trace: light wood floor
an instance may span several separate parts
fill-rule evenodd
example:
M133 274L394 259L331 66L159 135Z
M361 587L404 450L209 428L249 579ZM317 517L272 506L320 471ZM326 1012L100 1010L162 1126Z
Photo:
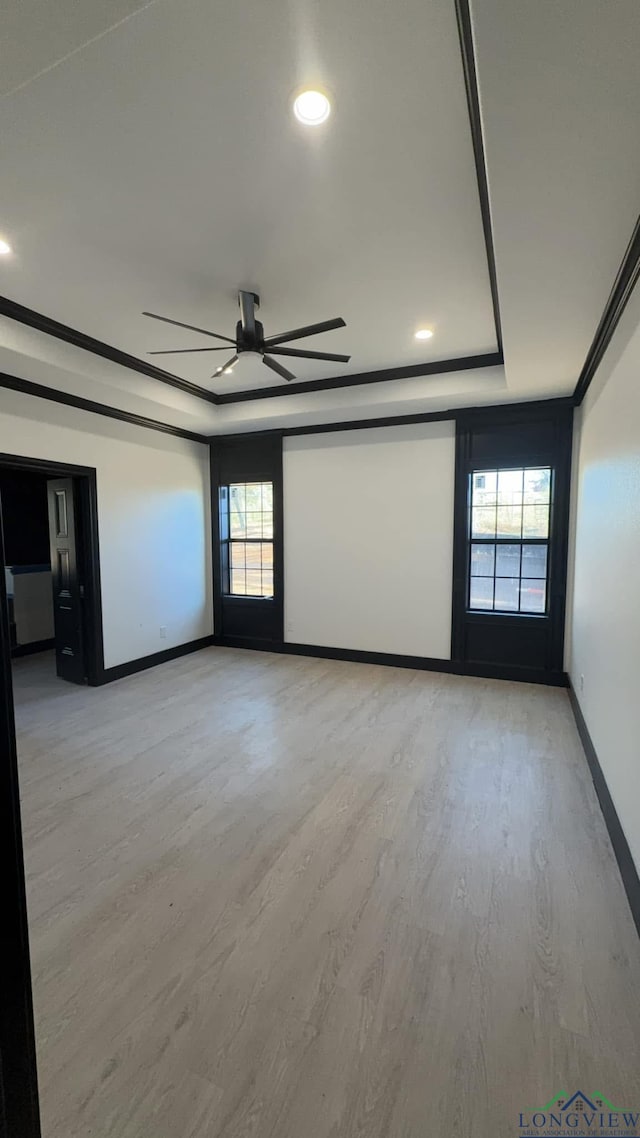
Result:
M544 1105L559 1091L599 1092L621 1107L637 1105L640 1064L640 948L564 691L353 664L212 648L100 689L77 689L54 679L50 656L17 661L15 680L44 1138L515 1138L519 1111Z

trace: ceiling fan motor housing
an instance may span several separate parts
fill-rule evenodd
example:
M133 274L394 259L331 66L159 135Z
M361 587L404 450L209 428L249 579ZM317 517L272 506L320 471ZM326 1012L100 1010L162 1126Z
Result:
M241 320L236 323L236 345L238 354L244 351L262 351L264 347L264 332L262 323L259 321L255 321L255 333L253 337L247 336L243 329Z

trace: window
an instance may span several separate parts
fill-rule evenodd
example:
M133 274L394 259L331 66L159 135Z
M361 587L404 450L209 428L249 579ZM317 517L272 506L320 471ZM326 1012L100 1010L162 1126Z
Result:
M247 482L231 484L220 491L223 539L222 543L223 563L226 569L225 591L228 595L273 598L273 482Z
M470 478L469 507L469 578L468 609L513 613L545 614L547 610L547 587L551 481L551 468L527 468L471 472Z

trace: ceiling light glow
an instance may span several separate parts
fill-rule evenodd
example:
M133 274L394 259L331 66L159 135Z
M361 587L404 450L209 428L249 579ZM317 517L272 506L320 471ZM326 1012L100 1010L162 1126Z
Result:
M0 255L7 255L11 253L11 246L4 240L0 238Z
M419 340L425 340L430 339L433 335L433 331L430 329L424 328L416 331L415 334L415 338Z
M326 94L317 90L304 90L295 99L293 105L294 114L299 121L305 125L314 126L320 125L327 120L331 112L331 104Z
M224 374L231 374L233 373L233 369L232 367L228 367L224 369Z

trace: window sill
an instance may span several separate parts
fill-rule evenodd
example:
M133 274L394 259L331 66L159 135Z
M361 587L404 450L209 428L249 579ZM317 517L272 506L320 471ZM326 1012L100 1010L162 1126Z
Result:
M468 609L464 611L466 617L476 617L493 619L497 618L510 620L517 619L522 619L538 621L548 620L550 614L546 613L513 612L494 610L472 609Z

